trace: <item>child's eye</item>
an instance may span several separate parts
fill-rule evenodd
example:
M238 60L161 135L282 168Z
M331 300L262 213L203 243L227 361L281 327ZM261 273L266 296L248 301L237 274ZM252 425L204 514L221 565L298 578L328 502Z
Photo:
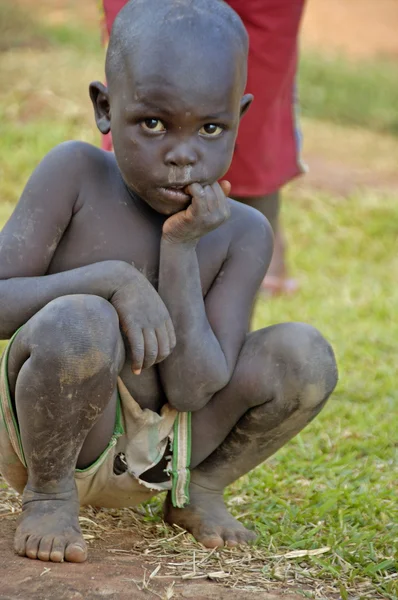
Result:
M220 126L212 123L207 123L209 124L205 124L200 130L199 133L203 135L214 137L218 136L222 133L224 129Z
M145 130L153 132L161 132L165 131L165 127L161 120L159 119L153 118L149 118L144 120L141 124L141 125Z

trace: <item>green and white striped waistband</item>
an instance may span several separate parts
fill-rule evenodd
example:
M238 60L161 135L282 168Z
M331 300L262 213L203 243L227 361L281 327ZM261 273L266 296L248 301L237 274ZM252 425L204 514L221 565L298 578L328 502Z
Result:
M171 492L173 506L181 508L189 503L190 464L191 456L191 412L179 412L175 420L174 424L172 446L172 457L170 473L172 485Z

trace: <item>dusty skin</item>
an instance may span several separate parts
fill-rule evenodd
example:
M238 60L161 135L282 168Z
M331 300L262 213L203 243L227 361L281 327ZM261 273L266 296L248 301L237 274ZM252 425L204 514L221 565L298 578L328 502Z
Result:
M23 515L15 537L15 551L21 556L25 555L29 558L55 562L62 562L66 560L70 562L84 562L87 557L87 546L81 534L77 513L79 505L76 489L69 493L59 494L56 499L49 500L46 495L43 500L43 494L38 494L25 489L22 504ZM31 531L39 531L40 535L32 535Z
M270 225L258 211L229 199L229 183L221 180L230 163L240 118L249 108L252 97L244 93L248 42L241 22L224 3L210 12L211 0L178 3L178 12L172 0L147 0L127 6L113 30L106 66L108 87L96 81L89 86L97 125L101 132L113 131L114 155L80 142L63 143L49 153L34 172L0 238L0 336L7 340L19 329L10 349L7 376L27 465L27 479L22 516L17 529L15 550L21 555L44 560L82 562L87 552L77 521L79 508L74 494L75 470L90 467L107 447L114 431L117 401L116 385L119 376L140 407L158 413L166 402L180 412L192 412L191 499L188 506L174 511L166 500L167 520L184 526L209 547L246 542L253 536L228 514L221 500L224 488L268 458L316 417L337 384L337 370L332 348L316 329L303 323L284 323L248 333L252 303L270 262L273 242ZM143 475L149 483L165 480L164 461ZM1 456L0 470L12 484L11 457ZM187 49L186 27L195 22Z
M192 533L196 540L209 548L214 548L222 546L234 546L254 541L256 537L255 533L247 529L234 518L226 509L222 495L218 492L213 492L192 483L190 488L191 502L189 507L182 509L173 507L168 497L164 506L164 518L167 523L176 524Z

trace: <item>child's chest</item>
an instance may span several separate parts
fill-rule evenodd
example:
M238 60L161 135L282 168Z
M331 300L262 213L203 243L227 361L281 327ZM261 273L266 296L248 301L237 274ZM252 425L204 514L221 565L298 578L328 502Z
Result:
M129 198L122 197L117 200L109 202L100 200L84 202L79 211L74 215L57 248L48 272L53 273L68 270L89 264L110 260L120 260L131 264L145 275L156 288L158 282L161 236L164 219L161 215L137 208ZM225 258L228 245L215 231L199 242L197 252L203 293L206 294L217 275Z

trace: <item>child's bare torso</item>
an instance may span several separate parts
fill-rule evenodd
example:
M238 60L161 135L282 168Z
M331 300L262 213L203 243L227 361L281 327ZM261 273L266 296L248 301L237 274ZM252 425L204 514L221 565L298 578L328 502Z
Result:
M113 154L103 152L94 148L86 146L92 162L92 175L87 174L75 205L73 216L56 249L46 274L58 273L94 263L110 260L119 260L131 264L143 274L157 290L159 263L159 255L162 226L166 218L152 210L143 202L134 198L127 189L122 179ZM204 297L217 277L222 278L222 264L226 260L233 235L236 218L244 207L232 201L233 206L231 218L223 225L200 240L197 249L203 295ZM143 370L139 377L132 373L130 358L127 354L126 362L121 374L124 383L143 408L149 408L157 412L166 401L157 372L157 366Z

